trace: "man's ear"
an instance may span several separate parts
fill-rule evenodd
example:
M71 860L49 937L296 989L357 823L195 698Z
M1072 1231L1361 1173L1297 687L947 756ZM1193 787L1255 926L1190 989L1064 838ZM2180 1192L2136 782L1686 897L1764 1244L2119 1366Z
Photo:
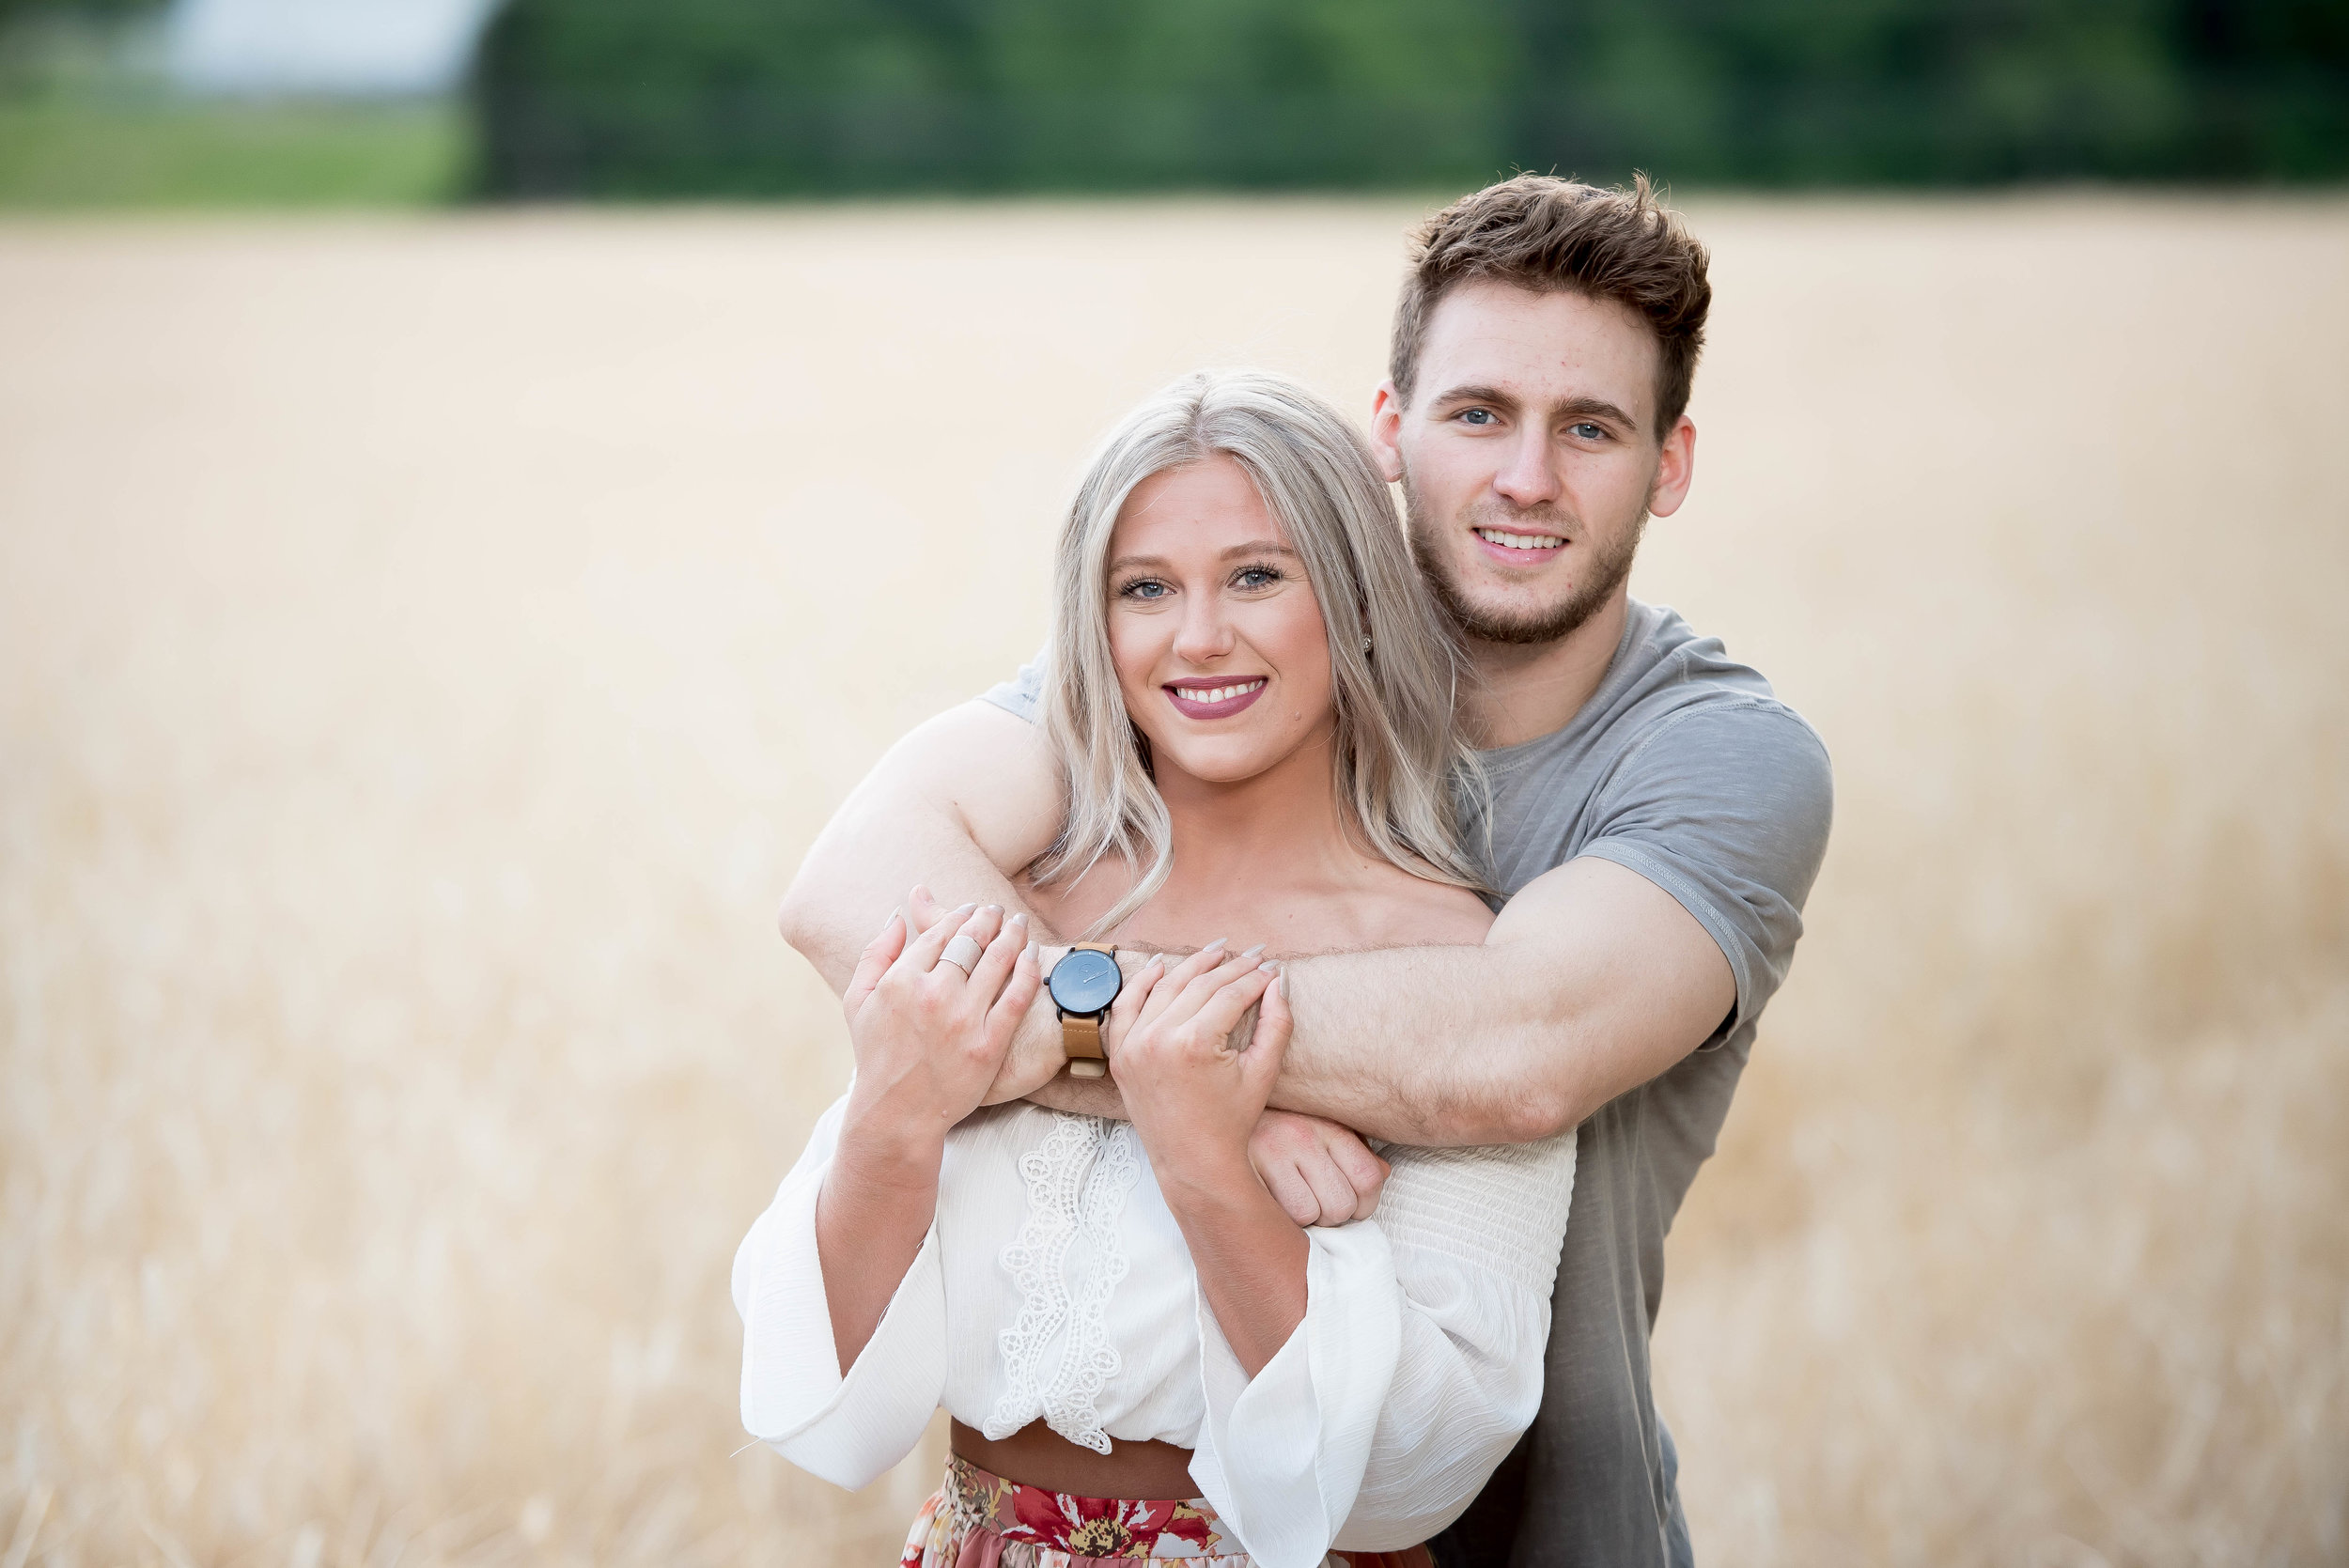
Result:
M1370 424L1369 440L1382 477L1391 483L1400 480L1404 470L1399 440L1404 403L1392 380L1381 381L1376 392Z
M1669 517L1683 505L1693 479L1696 429L1692 421L1684 413L1662 442L1647 510L1657 517Z

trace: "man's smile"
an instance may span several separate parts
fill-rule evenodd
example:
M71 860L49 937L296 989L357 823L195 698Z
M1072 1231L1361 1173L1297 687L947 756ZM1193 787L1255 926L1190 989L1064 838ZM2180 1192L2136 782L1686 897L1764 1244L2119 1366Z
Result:
M1513 567L1519 567L1546 562L1554 558L1565 546L1564 537L1551 534L1532 534L1478 525L1472 530L1480 541L1481 552L1489 559Z

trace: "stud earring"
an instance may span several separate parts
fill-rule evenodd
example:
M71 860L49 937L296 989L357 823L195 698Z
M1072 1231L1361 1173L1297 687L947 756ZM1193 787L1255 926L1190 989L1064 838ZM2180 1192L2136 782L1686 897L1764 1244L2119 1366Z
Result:
M1365 635L1361 642L1361 650L1364 655L1368 655L1372 651L1373 640L1369 635Z

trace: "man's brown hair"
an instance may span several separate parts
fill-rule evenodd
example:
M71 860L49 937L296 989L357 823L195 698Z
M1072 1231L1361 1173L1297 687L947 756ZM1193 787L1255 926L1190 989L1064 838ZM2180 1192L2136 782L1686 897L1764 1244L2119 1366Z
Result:
M1621 303L1641 315L1656 334L1661 352L1656 434L1668 434L1688 406L1711 295L1706 253L1676 213L1661 204L1644 173L1627 189L1601 189L1551 176L1524 174L1465 196L1431 218L1411 236L1410 270L1397 308L1389 373L1401 400L1408 404L1428 324L1443 296L1463 284L1489 279L1536 292L1570 292Z

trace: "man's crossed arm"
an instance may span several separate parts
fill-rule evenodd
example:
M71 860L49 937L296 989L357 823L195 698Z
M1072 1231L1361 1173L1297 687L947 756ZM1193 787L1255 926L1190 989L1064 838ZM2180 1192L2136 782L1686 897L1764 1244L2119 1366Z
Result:
M1572 1127L1611 1098L1663 1073L1712 1035L1735 1003L1735 978L1718 944L1675 899L1635 873L1607 861L1585 857L1540 876L1508 901L1482 945L1383 950L1299 958L1286 964L1295 1030L1273 1104L1397 1142L1435 1146L1529 1141ZM1050 845L1061 817L1061 784L1038 726L975 701L922 724L881 759L815 843L781 908L782 932L840 990L865 943L917 882L942 890L952 898L1023 908L1011 877ZM1050 998L1038 997L991 1099L1032 1096L1065 1109L1115 1112L1114 1084L1057 1077L1064 1059Z

